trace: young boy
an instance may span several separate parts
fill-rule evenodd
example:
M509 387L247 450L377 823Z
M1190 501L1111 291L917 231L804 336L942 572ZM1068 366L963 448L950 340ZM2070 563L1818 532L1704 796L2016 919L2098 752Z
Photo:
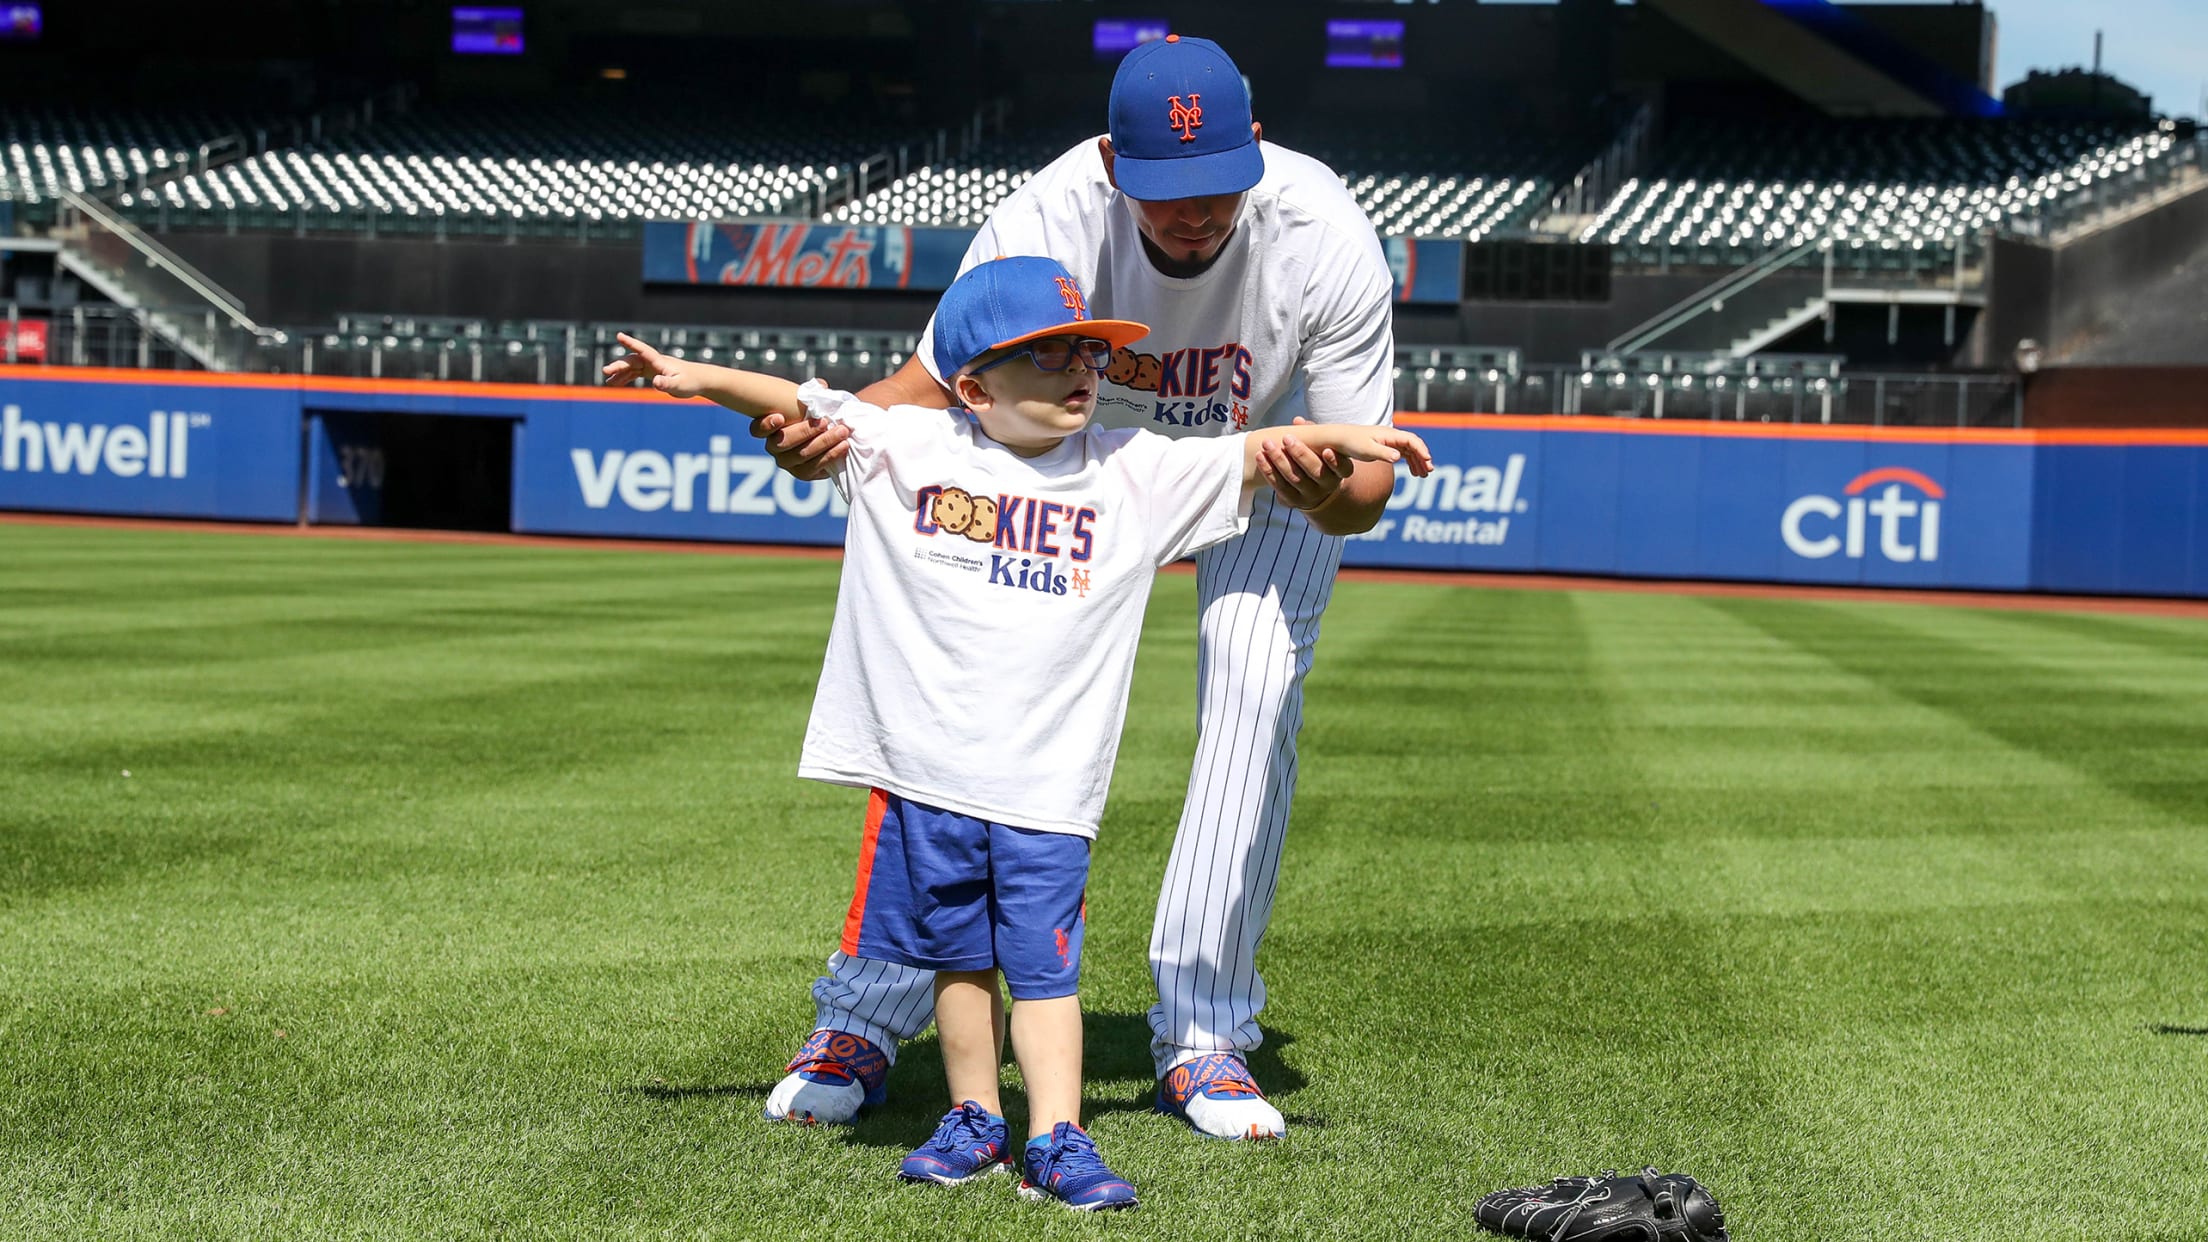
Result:
M948 289L935 315L935 359L964 409L876 408L822 386L668 358L629 336L619 338L632 352L604 368L609 385L644 380L675 397L704 397L741 413L796 412L849 426L851 448L834 479L851 508L836 610L799 775L871 789L855 894L843 930L844 953L934 970L937 1021L953 1110L899 1171L906 1181L957 1184L1006 1164L1010 1145L997 1087L1005 1018L998 978L1011 990L1010 1038L1030 1096L1021 1194L1088 1211L1135 1206L1135 1189L1106 1166L1079 1123L1082 1035L1077 989L1089 854L1113 767L1148 590L1157 568L1242 532L1267 441L1293 437L1317 451L1431 469L1424 443L1390 427L1316 425L1189 440L1087 426L1110 352L1147 334L1143 324L1088 318L1081 291L1055 260L1019 256L977 265Z

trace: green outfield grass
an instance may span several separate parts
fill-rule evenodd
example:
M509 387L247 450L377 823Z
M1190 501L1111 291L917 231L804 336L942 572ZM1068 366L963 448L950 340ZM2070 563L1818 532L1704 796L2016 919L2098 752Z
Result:
M921 1191L891 1177L945 1106L932 1035L907 1049L887 1109L848 1132L765 1125L758 1109L811 1018L806 989L847 903L863 796L792 776L835 592L833 562L649 552L378 543L0 524L0 1232L9 1237L1450 1237L1483 1191L1647 1162L1704 1178L1748 1240L2208 1239L2208 622L2143 617L1358 583L1339 588L1310 684L1302 785L1263 968L1273 998L1256 1067L1294 1127L1280 1145L1212 1144L1148 1112L1146 935L1193 743L1193 579L1161 578L1090 895L1088 1106L1100 1145L1144 1195L1139 1213L1094 1220L1015 1200L1008 1182Z

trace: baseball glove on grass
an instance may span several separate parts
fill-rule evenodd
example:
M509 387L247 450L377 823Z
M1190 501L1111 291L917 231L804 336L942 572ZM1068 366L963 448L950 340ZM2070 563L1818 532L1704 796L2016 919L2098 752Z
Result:
M1542 1242L1730 1242L1720 1205L1692 1176L1662 1174L1648 1167L1639 1175L1619 1178L1613 1170L1594 1177L1561 1177L1544 1186L1505 1189L1484 1196L1475 1207L1477 1224L1504 1235Z

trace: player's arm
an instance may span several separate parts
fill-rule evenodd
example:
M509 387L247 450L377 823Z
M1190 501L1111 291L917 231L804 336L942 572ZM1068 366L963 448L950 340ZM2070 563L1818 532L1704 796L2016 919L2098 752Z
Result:
M846 456L849 429L837 423L820 424L792 415L769 413L753 419L750 434L763 440L777 467L800 479L817 480L829 477ZM866 404L885 409L895 405L911 405L942 410L953 404L949 392L931 375L916 354L898 372L861 390L856 396Z
M1393 462L1407 461L1414 476L1425 477L1433 468L1428 446L1415 434L1389 426L1353 424L1312 424L1299 419L1293 427L1260 429L1245 435L1243 485L1252 489L1262 484L1280 487L1276 481L1283 459L1292 463L1299 457L1343 463L1360 470L1370 467L1386 480L1390 492L1393 486ZM1343 491L1353 484L1354 478L1343 482Z
M1387 422L1394 404L1392 284L1376 243L1357 245L1345 239L1333 260L1314 267L1314 279L1323 282L1310 292L1316 316L1301 364L1305 370L1307 404L1313 421L1324 424L1373 424ZM1354 461L1285 445L1270 457L1272 486L1284 502L1304 511L1311 524L1327 534L1346 535L1366 532L1378 522L1393 491L1393 471L1381 463Z
M678 398L704 398L750 417L797 415L800 409L797 383L779 377L674 358L627 334L618 334L616 340L631 351L603 367L606 385L620 387L642 382L659 391Z

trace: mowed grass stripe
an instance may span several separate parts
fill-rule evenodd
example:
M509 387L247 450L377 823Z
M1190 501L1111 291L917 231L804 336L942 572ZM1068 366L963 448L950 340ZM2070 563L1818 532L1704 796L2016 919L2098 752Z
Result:
M1098 1223L1015 1204L1002 1184L936 1196L894 1187L887 1173L943 1109L932 1036L907 1048L886 1110L847 1134L777 1130L755 1121L765 1090L811 1017L802 997L847 899L860 795L804 785L791 775L833 594L834 565L668 555L200 537L28 529L0 531L0 667L48 645L7 693L40 723L0 734L0 1041L0 1218L22 1236L953 1236L1370 1237L1462 1232L1471 1201L1495 1186L1644 1160L1691 1170L1720 1188L1742 1239L2015 1238L2019 1207L2121 1237L2196 1237L2202 1123L2187 1114L2208 1039L2157 1031L2208 1028L2199 807L2180 786L2145 799L2102 778L2127 749L2151 763L2169 713L2208 712L2208 693L2145 645L1941 609L1773 603L1757 618L1715 601L1343 583L1310 685L1302 788L1264 970L1274 994L1257 1069L1296 1127L1271 1149L1204 1143L1149 1115L1144 942L1193 746L1193 583L1163 578L1149 618L1127 740L1093 880L1087 973L1092 1128L1147 1199L1136 1217ZM2084 763L1998 719L2011 695L2049 692L2035 729L2117 727ZM122 655L184 599L199 630L158 660ZM127 783L103 765L133 745L155 760Z

